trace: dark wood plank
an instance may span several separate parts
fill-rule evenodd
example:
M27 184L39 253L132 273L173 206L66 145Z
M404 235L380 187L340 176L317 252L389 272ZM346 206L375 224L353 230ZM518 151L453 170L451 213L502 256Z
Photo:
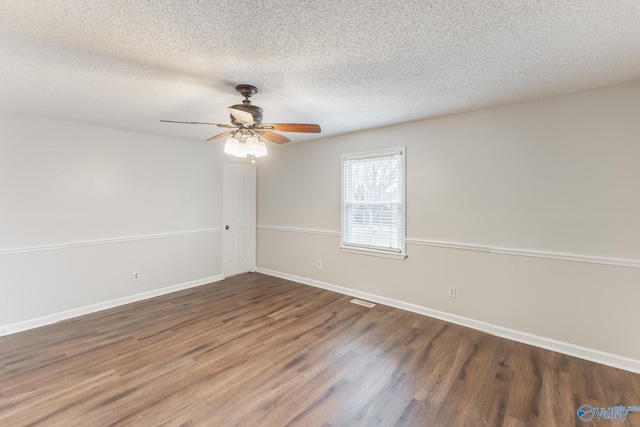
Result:
M477 331L381 305L369 309L349 303L350 297L256 273L237 276L223 281L143 301L0 338L0 426L165 425L290 426L477 426L534 427L587 425L577 419L577 406L586 403L599 407L640 404L640 376L485 334ZM640 413L631 413L624 426L640 426ZM624 425L616 420L595 420L590 425Z

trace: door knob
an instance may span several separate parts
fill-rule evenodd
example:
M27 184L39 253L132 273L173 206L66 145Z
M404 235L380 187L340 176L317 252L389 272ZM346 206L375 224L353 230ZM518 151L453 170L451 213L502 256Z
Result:
M226 225L225 228L225 230L229 230L230 226L228 225Z

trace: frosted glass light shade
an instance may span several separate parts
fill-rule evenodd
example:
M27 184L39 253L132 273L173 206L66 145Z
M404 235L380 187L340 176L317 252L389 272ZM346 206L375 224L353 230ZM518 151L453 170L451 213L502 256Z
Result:
M231 137L226 140L224 147L224 151L226 154L235 155L239 152L239 142L236 138Z
M256 155L258 152L260 147L258 138L251 136L252 137L248 137L246 141L247 153L251 155Z
M267 155L267 147L264 141L260 140L258 144L258 149L256 153L255 152L255 157L262 157Z
M248 153L247 152L247 147L246 143L242 143L241 145L239 142L237 151L234 155L237 157L246 158Z

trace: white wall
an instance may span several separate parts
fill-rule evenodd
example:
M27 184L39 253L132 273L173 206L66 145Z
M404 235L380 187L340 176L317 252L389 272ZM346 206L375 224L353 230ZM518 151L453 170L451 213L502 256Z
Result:
M476 326L493 325L504 335L535 336L531 341L587 356L636 370L640 367L640 342L633 338L640 323L640 196L640 121L640 81L615 87L275 148L258 163L258 265L262 270L387 301L447 316ZM222 163L226 161L218 145L209 145L44 119L0 113L0 335L95 309L221 278L222 227ZM408 260L400 261L343 253L338 250L340 219L340 154L400 145L407 146ZM457 286L458 298L449 300L446 295L447 286ZM132 271L141 271L141 280L131 281ZM316 269L316 260L323 260L323 270Z
M445 313L453 318L492 325L522 339L530 334L536 336L529 341L578 353L596 360L611 356L620 365L640 370L640 341L633 338L640 321L640 141L640 82L564 96L281 147L258 168L258 265L262 270L324 285L342 287L348 292L366 294ZM339 252L340 206L340 154L402 145L407 147L407 214L408 260L399 261ZM458 298L447 298L448 286L457 286ZM316 269L316 260L324 260L323 270Z
M221 277L222 225L222 157L220 147L216 146L46 119L0 113L0 331L11 332L61 318L60 313L79 314L88 307L103 308L110 302L132 300L137 295L153 295L172 289L207 282ZM134 282L131 275L138 270L142 278Z

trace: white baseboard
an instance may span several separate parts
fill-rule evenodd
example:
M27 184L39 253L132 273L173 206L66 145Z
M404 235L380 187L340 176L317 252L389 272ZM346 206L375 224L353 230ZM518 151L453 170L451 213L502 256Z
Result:
M127 304L138 301L151 298L210 283L219 281L224 279L224 275L217 275L184 283L120 298L69 310L41 317L20 322L2 326L0 324L0 336L11 334L43 326L55 323L64 320Z
M478 330L497 336L575 357L640 374L640 361L622 356L543 337L448 313L405 302L320 281L259 267L255 271L268 275L281 278L351 296L431 317Z

